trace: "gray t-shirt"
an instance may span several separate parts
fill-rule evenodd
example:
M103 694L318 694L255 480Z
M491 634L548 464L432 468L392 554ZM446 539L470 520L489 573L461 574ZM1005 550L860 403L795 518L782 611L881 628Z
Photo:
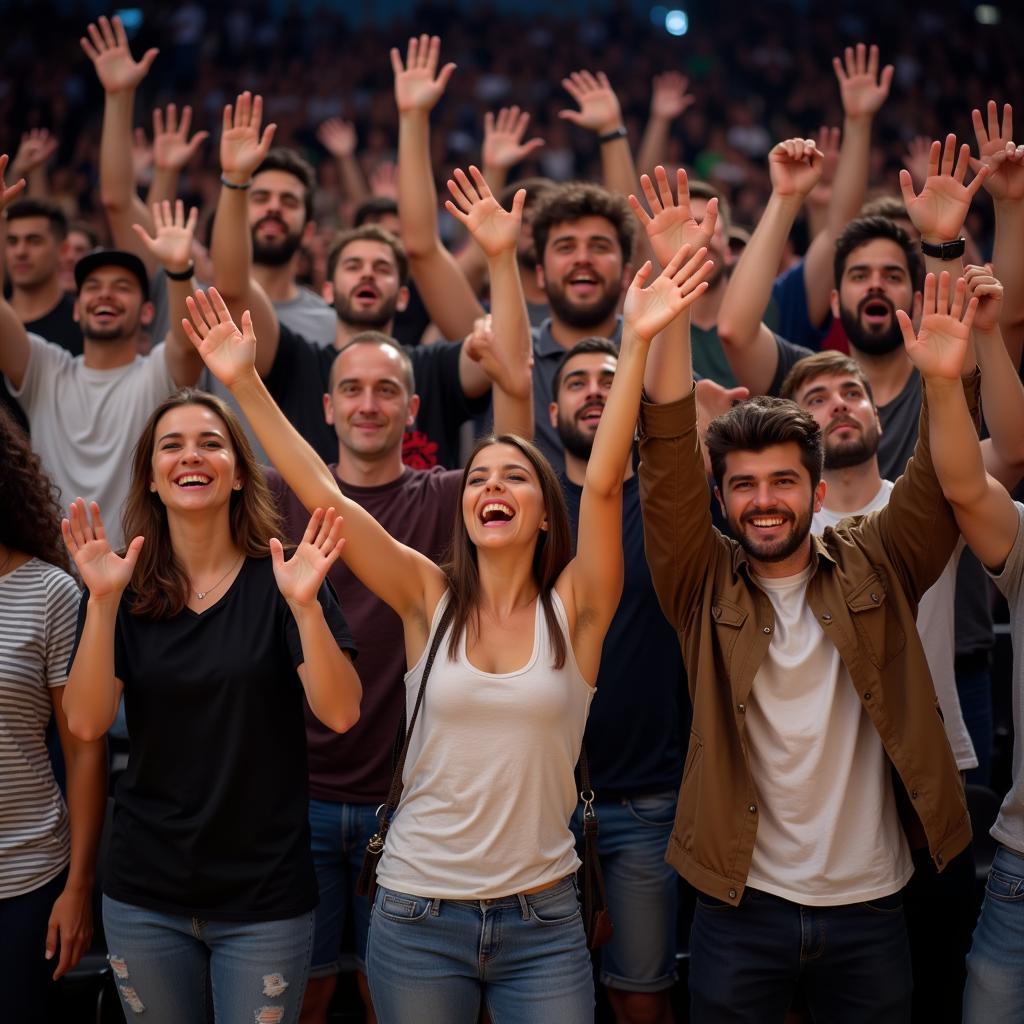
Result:
M87 367L82 356L73 357L66 350L30 333L30 356L20 390L7 383L8 390L24 409L30 423L32 447L41 458L45 469L60 491L59 500L64 507L78 497L99 502L108 538L115 550L123 545L121 517L129 486L133 449L150 413L177 388L166 365L164 344L157 345L149 356L138 356L130 363L110 370Z
M998 817L990 832L993 837L1019 855L1024 855L1024 530L1019 522L1016 539L1001 572L989 574L1009 604L1013 652L1012 707L1014 734L1011 787L1002 804ZM1016 502L1019 517L1024 522L1024 504Z
M296 298L282 301L275 301L273 305L280 322L295 333L325 348L333 346L335 342L337 323L337 315L334 308L307 288L299 286Z

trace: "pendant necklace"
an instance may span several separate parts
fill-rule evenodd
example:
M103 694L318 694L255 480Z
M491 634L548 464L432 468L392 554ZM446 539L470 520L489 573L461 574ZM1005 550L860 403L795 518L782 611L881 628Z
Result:
M239 559L234 562L228 570L219 580L204 591L194 591L197 599L202 601L225 580L228 575L236 568L241 561L244 555L240 555Z

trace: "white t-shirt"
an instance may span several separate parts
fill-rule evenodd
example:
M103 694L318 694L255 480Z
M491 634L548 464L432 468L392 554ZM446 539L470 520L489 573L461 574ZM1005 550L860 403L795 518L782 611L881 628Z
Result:
M44 736L52 714L50 689L65 685L80 598L76 583L66 572L38 559L32 559L0 578L0 793L0 900L30 892L54 878L69 861L69 821L65 804L54 778Z
M137 356L132 363L113 369L98 369L85 366L83 356L73 357L64 349L29 332L30 356L21 388L17 390L7 381L8 390L24 409L30 423L32 447L42 459L44 468L60 491L59 500L65 509L77 496L99 504L110 543L116 549L123 545L121 517L129 486L133 451L144 424L156 406L177 389L166 364L164 344L156 345L149 356Z
M758 827L747 885L800 904L818 906L850 904L880 898L902 889L913 873L913 864L898 817L889 764L880 739L856 692L836 647L827 639L805 597L811 568L795 576L777 579L754 577L774 608L775 624L768 654L755 676L745 715L749 761L759 796Z
M454 662L447 657L447 635L439 647L410 744L403 779L405 788L387 838L377 875L381 884L398 891L425 897L455 899L495 899L554 882L576 871L580 864L568 824L578 801L574 772L594 691L580 675L569 641L564 609L556 592L551 596L568 648L563 668L554 669L546 619L539 599L536 603L533 655L518 671L496 674L480 671L467 660L464 633ZM408 720L412 715L427 652L406 675ZM443 600L432 622L431 637L437 628Z
M953 555L940 576L921 598L916 619L918 630L944 720L944 725L958 768L963 771L977 767L978 759L963 718L955 677L955 612L954 603L958 562L964 545L961 538ZM812 532L819 535L828 527L835 527L842 519L868 514L887 506L894 484L884 479L880 490L868 504L854 512L837 513L824 508L813 516Z

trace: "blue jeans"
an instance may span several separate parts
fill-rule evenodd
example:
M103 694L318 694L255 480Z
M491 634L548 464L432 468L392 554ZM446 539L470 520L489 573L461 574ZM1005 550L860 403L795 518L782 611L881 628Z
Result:
M598 850L603 872L614 933L610 942L600 949L600 983L621 991L654 992L670 989L676 980L675 959L677 940L678 874L664 860L675 814L678 793L673 791L630 799L594 803L599 819ZM578 806L571 823L582 853L582 805Z
M802 991L812 1019L837 1024L905 1024L910 1019L912 982L910 954L900 893L869 902L829 907L803 906L748 887L738 908L698 893L691 935L690 994L692 1024L782 1024L796 991Z
M489 900L444 900L413 896L378 887L371 918L367 955L370 991L380 1024L476 1024L483 998L493 1024L592 1024L594 1017L593 979L574 879L568 878L541 892Z
M971 950L967 959L968 977L964 1001L964 1024L1017 1024L1024 1019L1024 857L999 845L990 871L980 916L974 934Z
M0 899L0 975L3 979L0 989L1 1019L27 1024L42 1024L51 1019L48 1008L51 994L52 976L59 958L46 961L45 944L49 919L54 903L63 891L68 876L65 868L53 879L27 893Z
M290 919L265 922L216 922L152 911L103 897L103 917L110 963L127 1021L144 1020L146 1024L205 1024L207 981L212 991L215 1020L221 1024L255 1020L256 1024L293 1024L298 1018L306 984L313 938L313 911Z
M378 828L375 807L368 805L336 803L310 799L309 810L312 850L320 897L316 913L315 934L310 974L314 978L336 975L343 966L352 966L365 973L366 944L370 913L369 901L356 893L355 889L368 841ZM354 956L342 957L342 941L348 916L352 921L355 942Z

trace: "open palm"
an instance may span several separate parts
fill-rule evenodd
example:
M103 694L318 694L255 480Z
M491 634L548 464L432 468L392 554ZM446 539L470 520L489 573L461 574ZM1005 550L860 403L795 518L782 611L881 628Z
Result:
M707 290L707 279L713 267L712 261L706 260L707 250L704 246L691 256L691 247L683 246L661 273L649 286L645 286L653 270L649 260L637 273L626 295L623 310L624 323L638 336L649 341Z
M443 95L448 81L455 69L454 63L447 64L438 72L440 49L440 37L424 35L411 38L408 45L405 65L397 48L392 48L390 54L395 80L394 84L396 102L399 112L431 110Z
M198 351L208 369L228 389L255 371L256 340L253 331L251 317L248 310L243 313L241 330L233 321L226 304L215 288L209 288L209 295L200 290L185 300L190 318L182 321L186 335Z
M948 240L958 238L974 196L988 173L987 167L981 167L970 185L964 184L970 156L969 145L962 145L958 157L956 150L956 135L949 134L943 147L938 141L933 142L929 155L928 174L920 193L915 195L911 176L908 170L901 170L899 180L908 215L918 232L927 239Z
M1016 201L1024 199L1024 156L1013 143L1012 106L1004 103L1002 127L1000 129L997 103L991 99L987 105L987 127L980 110L975 109L972 113L972 120L978 144L980 159L971 161L972 168L976 171L983 165L989 167L989 173L985 181L985 188L994 199Z
M660 165L655 168L658 191L647 174L641 176L641 186L651 211L650 215L635 196L629 195L630 206L646 232L656 259L665 267L685 244L691 246L691 251L703 246L709 246L716 227L718 212L718 201L714 197L708 203L703 221L699 222L692 215L686 171L682 169L677 170L677 200L673 196L665 168Z
M504 251L515 249L520 233L522 210L525 199L525 190L519 190L514 198L512 212L507 211L497 202L478 168L470 166L473 181L458 167L453 172L453 179L448 180L448 188L454 200L446 201L446 207L467 229L487 256L495 256Z
M220 159L223 173L250 178L268 153L277 126L269 123L261 133L263 106L262 97L245 91L238 96L234 108L230 103L225 106L223 118L223 129L220 146Z
M334 508L327 509L317 508L311 517L302 540L289 559L285 560L281 541L274 539L270 541L274 575L279 589L290 605L309 606L316 601L319 590L328 571L338 558L345 542L342 536L343 519L337 515Z
M199 210L194 206L186 217L182 200L177 199L173 208L169 200L153 204L152 209L156 237L150 237L141 224L133 224L133 229L148 250L161 265L174 271L178 271L188 266L191 260L192 244Z
M902 310L897 311L907 353L924 377L958 380L961 374L968 342L978 303L977 297L966 300L967 287L964 278L957 279L951 298L950 278L948 272L943 272L937 282L934 274L928 274L925 281L922 319L916 336L909 316Z
M129 584L143 544L143 537L134 538L122 558L111 547L106 535L99 507L96 502L91 502L91 519L84 500L78 497L69 508L69 517L62 520L61 528L65 543L75 563L83 582L93 597L119 596Z
M141 83L158 53L157 49L149 49L139 61L135 61L131 54L124 28L120 18L116 16L111 20L102 15L96 24L89 24L87 28L88 38L81 37L80 46L93 63L98 77L105 91L111 93L135 89Z
M878 111L888 97L894 72L894 65L886 65L879 75L879 52L876 44L868 48L862 43L845 49L845 64L838 57L833 59L833 67L839 83L843 108L846 117L855 118L873 115Z

